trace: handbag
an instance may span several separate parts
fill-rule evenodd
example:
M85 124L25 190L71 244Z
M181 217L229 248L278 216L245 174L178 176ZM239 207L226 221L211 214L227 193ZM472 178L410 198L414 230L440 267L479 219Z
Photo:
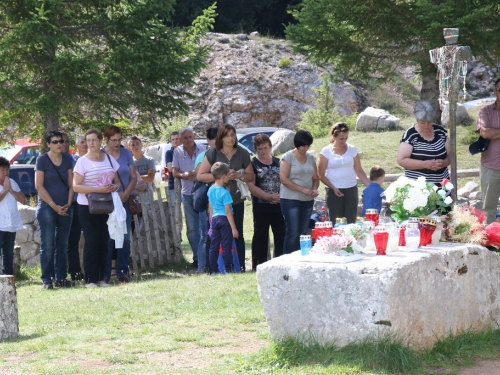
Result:
M136 215L142 213L142 208L141 203L138 197L134 195L130 195L128 199L127 198L127 202L131 215ZM125 187L119 174L118 172L117 174L123 189L125 192Z
M111 193L97 193L93 192L86 195L88 200L89 212L91 214L111 214L114 210L114 205L112 195ZM112 164L109 155L106 154L111 166Z
M196 181L193 187L192 191L192 195L193 209L197 212L205 212L208 208L208 204L209 200L207 195L210 185L209 183L199 182L201 181Z

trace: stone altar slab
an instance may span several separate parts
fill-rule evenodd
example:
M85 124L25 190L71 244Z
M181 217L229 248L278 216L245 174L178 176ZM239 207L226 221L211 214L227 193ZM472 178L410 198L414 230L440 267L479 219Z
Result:
M500 258L498 254L478 245L442 243L418 252L397 251L384 256L370 255L359 261L344 264L299 262L300 252L282 256L257 266L258 290L272 338L276 340L291 337L301 339L313 336L322 344L331 343L342 346L370 335L388 332L399 335L406 344L420 348L429 347L439 338L469 329L479 330L489 325L497 327L500 320L500 300L497 295L500 281Z
M15 286L14 277L7 275L0 275L0 340L18 337L19 333L18 313L17 302L17 294Z

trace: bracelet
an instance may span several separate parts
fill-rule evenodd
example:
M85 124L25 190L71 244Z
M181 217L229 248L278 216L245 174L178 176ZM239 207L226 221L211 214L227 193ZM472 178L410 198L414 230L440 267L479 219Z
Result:
M50 201L52 202L48 203L49 207L53 202L54 204L54 201Z

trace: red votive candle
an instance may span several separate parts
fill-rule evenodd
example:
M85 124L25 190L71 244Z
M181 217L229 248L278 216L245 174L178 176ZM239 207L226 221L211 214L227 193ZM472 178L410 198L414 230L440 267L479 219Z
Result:
M378 226L379 222L379 213L377 209L367 209L365 212L365 217L367 221L373 221L375 224L375 226Z
M373 234L375 245L377 251L377 255L386 255L386 251L389 237L389 233L388 232L385 228L381 227L375 227Z

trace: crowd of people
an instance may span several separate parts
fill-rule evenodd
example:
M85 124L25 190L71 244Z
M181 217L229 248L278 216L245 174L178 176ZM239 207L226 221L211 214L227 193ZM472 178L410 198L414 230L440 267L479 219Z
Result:
M174 181L179 178L181 185L181 201L185 219L187 240L193 252L193 266L201 273L216 274L221 268L220 254L225 272L240 268L244 273L246 253L244 235L245 200L251 197L253 214L252 270L269 259L269 229L273 231L274 257L293 252L299 248L300 235L307 233L320 181L325 185L328 212L331 222L342 217L349 223L356 222L358 203L358 180L366 186L363 192L363 214L367 208L381 209L385 171L380 166L373 166L367 176L361 165L358 148L349 143L349 126L344 123L335 123L330 128L330 143L322 149L317 159L309 150L314 138L307 130L298 130L294 136L294 149L287 152L279 159L273 156L271 139L265 133L254 137L255 157L251 158L247 150L239 146L234 126L227 124L207 129L207 145L196 143L194 131L188 127L170 135L171 148L165 156L171 204L175 204ZM109 286L109 280L115 275L121 284L129 281L130 235L132 227L132 218L127 201L135 192L148 189L154 181L155 161L143 153L141 140L136 136L129 137L125 148L120 127L109 126L104 133L94 128L76 139L74 155L69 154L69 139L66 134L55 131L49 132L44 139L48 151L36 158L35 183L39 195L36 213L41 235L40 262L43 288L71 287L74 280L84 280L88 288ZM405 131L401 138L396 161L404 168L406 177L413 179L423 176L429 182L438 183L449 176L450 143L446 129L434 123L436 110L429 102L421 101L414 108L416 124ZM481 110L476 131L491 142L489 150L482 155L481 176L488 222L494 221L496 209L491 202L498 202L498 158L491 156L499 146L500 112L500 79L495 85L496 103ZM11 275L15 234L23 226L15 204L26 201L17 184L8 177L10 165L6 159L0 157L0 248L3 254L2 273ZM123 207L126 233L120 241L109 238L107 213L90 213L88 196L93 193L115 193ZM207 184L208 209L195 210L193 188L196 182ZM83 269L81 271L78 247L81 231L85 239ZM231 257L232 252L237 252L237 260Z

